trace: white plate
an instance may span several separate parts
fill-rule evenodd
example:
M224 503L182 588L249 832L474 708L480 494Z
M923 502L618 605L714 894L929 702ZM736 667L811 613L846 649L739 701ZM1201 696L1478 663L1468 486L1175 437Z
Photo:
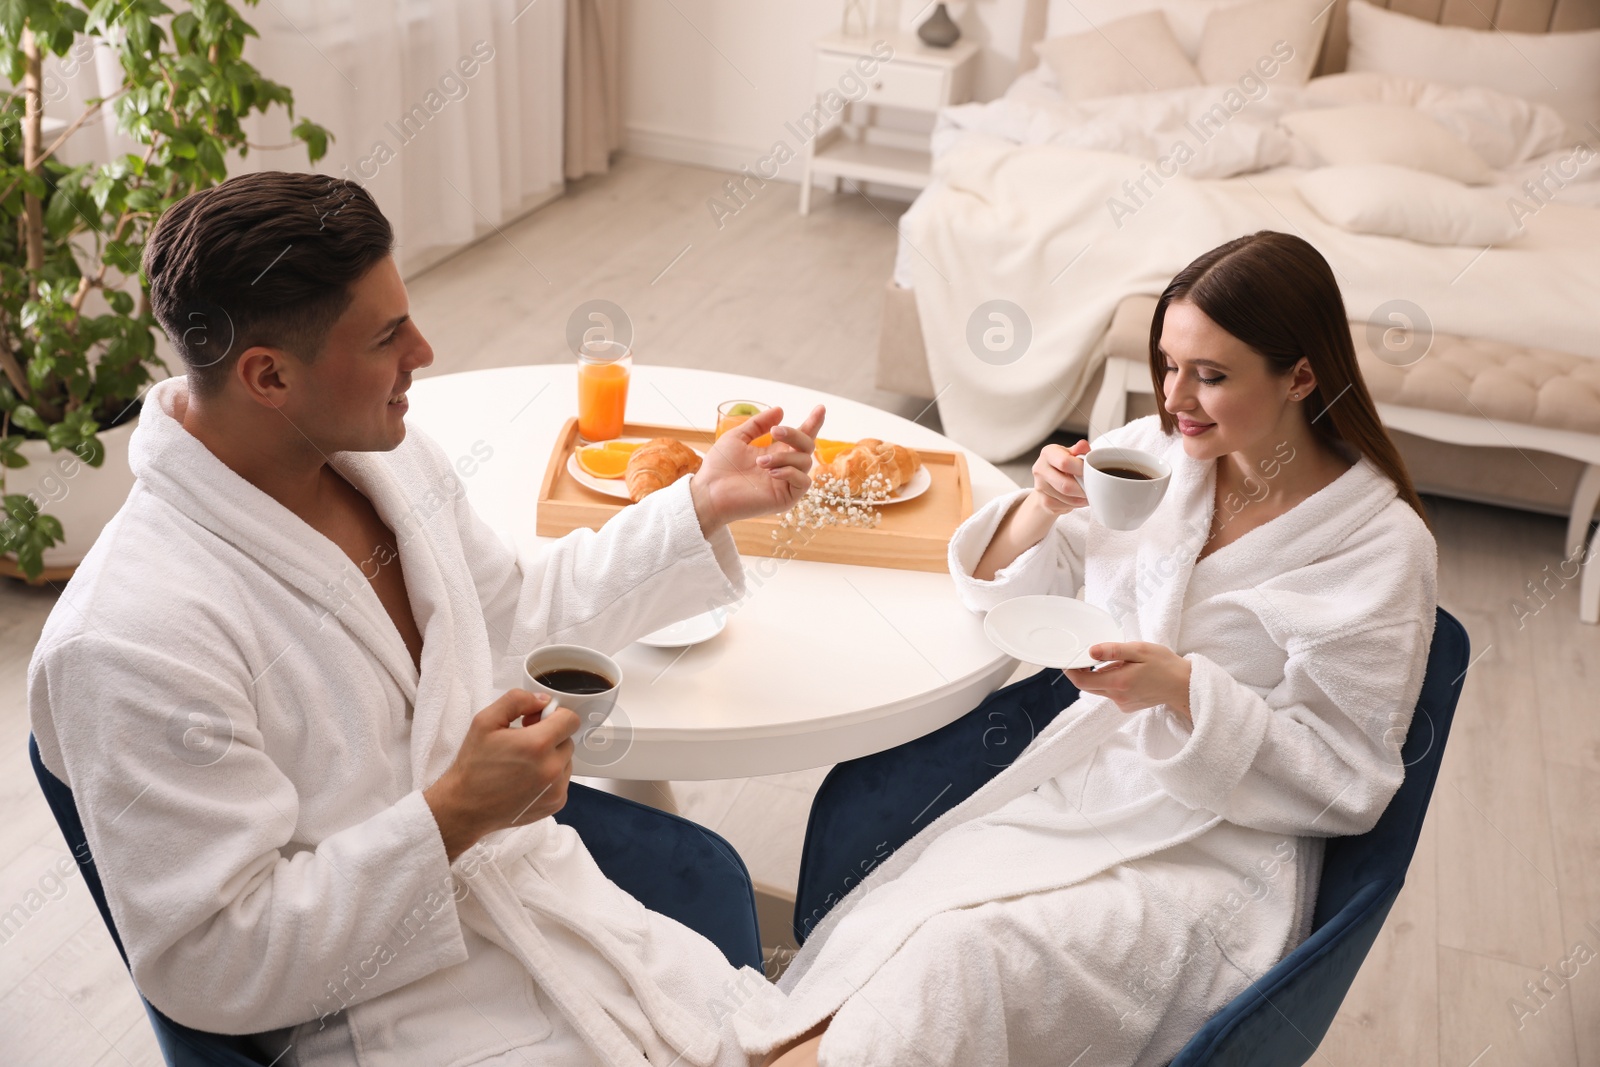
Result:
M991 642L1002 651L1024 662L1052 668L1078 668L1094 666L1098 662L1089 655L1088 649L1097 643L1122 641L1123 634L1119 623L1106 611L1077 599L1058 596L1035 595L1015 598L1001 603L987 613L984 624L985 632Z
M678 622L639 638L637 643L656 648L673 648L689 646L704 642L720 633L726 627L727 611L723 608L717 608Z
M919 497L927 491L934 482L926 464L918 468L909 481L896 490L885 500L878 502L877 506L881 506L903 502Z
M583 486L596 492L621 499L626 501L631 500L624 478L610 479L597 478L582 469L576 461L576 449L568 458L566 466L568 473ZM618 438L617 441L644 443L651 439L637 438ZM704 460L704 452L698 449L692 449Z

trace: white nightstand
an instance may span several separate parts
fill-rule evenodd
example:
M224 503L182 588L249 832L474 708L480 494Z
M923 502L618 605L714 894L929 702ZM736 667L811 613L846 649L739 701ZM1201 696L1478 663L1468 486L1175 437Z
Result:
M808 214L814 176L832 177L835 193L842 178L885 183L921 189L930 181L931 158L925 136L873 126L869 122L853 123L850 103L829 114L830 92L833 102L855 96L854 108L884 106L932 112L949 105L966 102L972 95L975 43L964 39L949 48L930 48L913 35L876 35L869 37L845 37L835 33L816 42L816 107L811 114L828 116L825 128L807 142L799 213ZM883 43L893 50L885 60ZM863 96L859 84L867 86Z

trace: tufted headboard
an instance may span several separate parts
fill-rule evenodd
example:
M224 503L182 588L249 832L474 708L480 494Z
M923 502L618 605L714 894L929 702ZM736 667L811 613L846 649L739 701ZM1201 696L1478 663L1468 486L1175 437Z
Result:
M1370 0L1396 12L1442 24L1528 33L1560 32L1600 28L1600 0ZM1346 0L1333 0L1334 10L1316 72L1321 75L1343 71L1348 47ZM1024 0L1018 70L1029 69L1037 62L1031 45L1047 36L1051 0ZM1140 3L1137 8L1158 6L1154 3Z
M1584 30L1600 27L1600 0L1370 0L1375 4L1399 13L1446 25L1457 25L1480 29L1494 28L1511 32L1536 33ZM1346 5L1349 0L1335 0L1334 9L1317 70L1320 75L1343 71L1348 45Z

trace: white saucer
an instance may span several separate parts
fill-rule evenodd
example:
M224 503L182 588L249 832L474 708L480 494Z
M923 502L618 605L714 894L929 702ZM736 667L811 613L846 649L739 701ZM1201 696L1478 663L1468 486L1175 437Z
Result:
M728 611L723 608L715 608L710 611L691 617L658 630L639 638L637 643L651 647L664 648L674 648L695 645L708 640L720 633L725 628Z
M1124 637L1119 623L1104 610L1071 597L1035 595L1015 598L1001 603L987 613L984 624L986 636L1000 650L1026 663L1055 668L1082 668L1100 663L1089 655L1088 649L1097 643L1121 641Z
M877 502L876 507L904 502L923 495L933 485L933 479L925 463L917 469L909 481L891 493L887 499Z
M625 478L609 479L598 478L583 470L576 460L576 449L568 458L566 465L567 472L583 486L596 492L628 501L632 500L626 485ZM619 441L641 444L651 439L639 438L618 438ZM689 445L703 460L706 453Z

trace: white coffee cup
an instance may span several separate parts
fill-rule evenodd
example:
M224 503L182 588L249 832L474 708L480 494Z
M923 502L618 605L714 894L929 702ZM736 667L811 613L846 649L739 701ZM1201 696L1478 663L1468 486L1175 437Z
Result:
M1171 466L1153 454L1136 449L1103 447L1093 449L1084 455L1082 481L1092 517L1110 530L1133 531L1149 518L1165 494L1171 477ZM1107 468L1137 471L1147 477L1135 478L1107 473Z
M530 692L549 695L551 700L546 710L557 705L573 710L580 718L580 734L587 735L607 719L614 709L623 678L620 666L610 657L584 646L569 644L555 644L536 649L525 657L522 688ZM553 672L570 670L582 671L597 675L612 684L603 692L583 693L568 691L538 679Z

